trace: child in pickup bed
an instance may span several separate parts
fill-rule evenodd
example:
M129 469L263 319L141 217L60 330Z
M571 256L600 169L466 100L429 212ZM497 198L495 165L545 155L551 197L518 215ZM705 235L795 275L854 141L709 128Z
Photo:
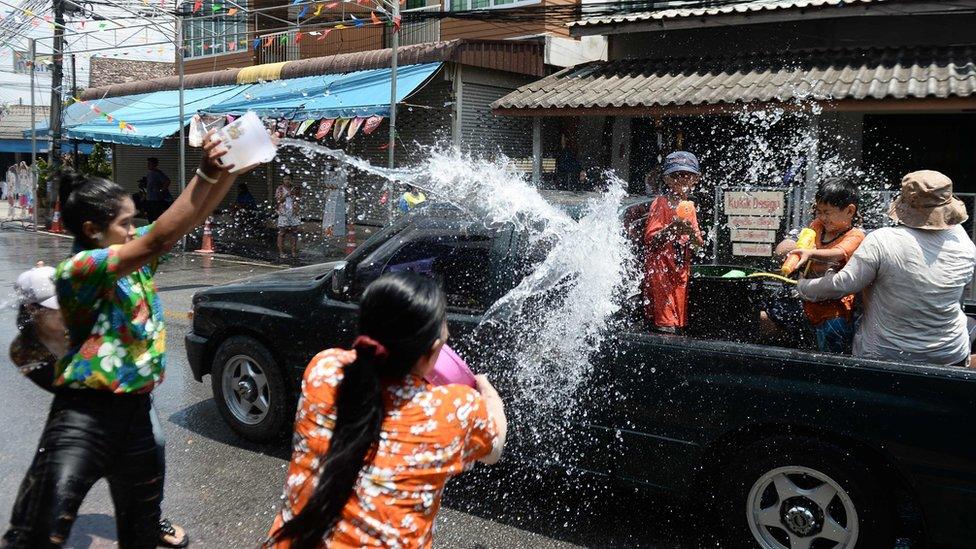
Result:
M815 196L816 217L809 226L816 232L815 249L795 249L790 254L798 256L797 268L807 278L821 277L829 268L840 269L846 264L865 237L864 232L853 226L859 210L859 198L856 186L843 178L830 178L822 183ZM854 331L853 317L855 296L850 294L838 299L818 302L804 301L804 309L816 335L819 350L838 353L850 353Z
M680 203L686 201L701 177L698 159L694 154L684 151L676 151L667 156L663 165L663 174L665 194L657 197L651 204L644 232L644 241L646 249L644 288L645 316L657 331L675 333L683 329L688 323L687 298L687 289L691 271L692 251L701 247L703 241L693 207L689 208L688 218L679 217L677 210Z

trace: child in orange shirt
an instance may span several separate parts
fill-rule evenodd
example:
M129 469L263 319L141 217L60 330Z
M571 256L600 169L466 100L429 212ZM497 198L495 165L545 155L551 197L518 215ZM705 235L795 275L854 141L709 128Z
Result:
M815 249L798 249L789 253L799 256L798 268L804 268L804 277L821 277L829 268L839 269L844 266L864 239L865 235L863 231L853 226L859 207L859 196L856 186L841 178L831 178L822 183L815 196L816 217L809 226L816 232ZM815 332L819 349L825 352L850 353L854 333L853 318L855 296L851 294L839 299L819 302L804 301L804 310Z
M676 209L679 202L686 200L700 179L701 175L698 159L694 154L684 151L675 151L667 156L663 165L663 177L665 184L665 194L657 197L651 204L644 231L644 242L646 247L644 289L645 316L654 326L657 331L675 333L687 326L688 319L687 300L687 289L691 271L692 251L702 245L703 241L697 222L697 216L692 211L690 221L677 216Z

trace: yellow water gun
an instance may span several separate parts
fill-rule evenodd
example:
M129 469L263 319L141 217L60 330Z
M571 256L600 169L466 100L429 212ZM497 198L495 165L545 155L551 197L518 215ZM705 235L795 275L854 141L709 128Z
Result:
M800 231L796 244L796 249L813 249L815 245L816 234L814 230L810 228L805 228ZM780 270L783 276L790 276L795 270L799 261L799 256L791 253L784 262Z

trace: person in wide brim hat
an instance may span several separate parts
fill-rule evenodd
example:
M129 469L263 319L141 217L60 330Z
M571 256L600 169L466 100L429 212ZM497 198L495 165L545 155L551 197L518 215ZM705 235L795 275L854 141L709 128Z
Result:
M953 188L951 179L938 171L930 170L920 170L904 175L901 184L901 193L892 204L889 211L889 217L896 222L914 228L930 230L940 230L965 222L968 218L965 205L958 199L953 196Z

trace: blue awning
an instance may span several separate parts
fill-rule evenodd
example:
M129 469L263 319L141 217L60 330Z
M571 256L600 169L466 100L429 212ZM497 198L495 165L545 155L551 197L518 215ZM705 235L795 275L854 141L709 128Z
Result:
M383 68L340 74L321 75L266 82L256 84L246 92L203 109L206 113L240 115L250 109L260 116L298 120L328 118L368 117L374 115L389 116L391 69ZM400 66L397 75L397 102L402 101L425 83L441 66L441 62Z
M67 127L66 136L73 139L114 143L156 148L161 147L165 138L179 131L179 90L168 90L107 99L98 100L99 106L106 101L126 104L110 112L113 122L99 115L79 124ZM184 119L183 124L187 124L195 112L206 109L217 102L228 100L247 91L251 85L232 85L184 90ZM134 130L120 129L120 122L129 123Z
M131 95L86 101L85 103L72 103L63 110L62 128L66 130L72 127L100 117L102 113L110 114L136 101L142 95ZM49 120L42 120L36 126L38 138L50 136ZM23 132L28 139L32 136L29 128ZM94 111L92 107L98 108L99 112Z
M0 139L0 153L32 153L32 143L30 139ZM46 154L48 151L48 141L39 139L36 143L37 149L36 153L42 153ZM82 154L91 154L93 148L93 144L79 144L79 152ZM66 143L62 145L62 152L69 152L73 151L73 145Z

